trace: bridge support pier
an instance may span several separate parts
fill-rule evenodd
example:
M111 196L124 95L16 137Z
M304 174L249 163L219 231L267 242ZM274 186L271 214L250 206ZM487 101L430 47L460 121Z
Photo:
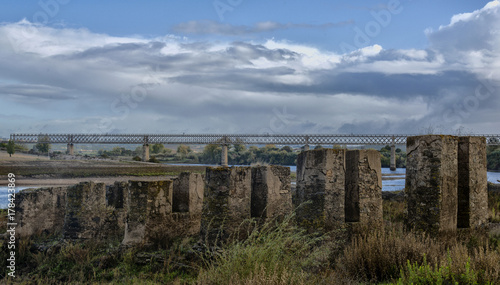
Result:
M228 166L228 145L222 145L221 160L221 165L224 166Z
M146 162L149 161L150 157L149 152L149 144L143 144L142 161Z
M303 151L308 151L310 148L308 144L304 145Z
M391 146L390 163L390 169L391 171L395 171L396 169L396 161L395 146L393 143Z
M70 155L74 155L74 147L73 143L68 143L67 146L67 151L66 153Z

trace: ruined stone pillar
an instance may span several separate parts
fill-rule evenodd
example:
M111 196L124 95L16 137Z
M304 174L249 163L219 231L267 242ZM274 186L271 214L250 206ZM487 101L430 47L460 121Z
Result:
M382 194L381 159L380 152L373 150L348 150L346 154L346 178L345 218L346 222L359 222L363 224L376 225L380 224L383 219Z
M202 175L198 173L182 172L173 182L173 197L172 214L174 222L170 226L168 224L169 232L174 233L180 236L188 236L197 235L200 233L204 191L205 184L202 178Z
M127 218L124 237L122 244L126 245L158 243L169 235L167 225L172 224L171 212L172 214L172 206L173 184L171 180L165 180L163 181L129 181L128 192L128 199Z
M228 145L222 145L221 160L221 165L224 166L228 166Z
M299 204L309 201L313 203L301 205L297 210L297 219L300 225L306 228L313 229L330 228L345 221L345 150L341 149L320 149L307 151L300 153L297 159L297 187L295 200Z
M201 227L201 237L210 241L214 241L218 238L223 240L228 238L233 233L237 234L237 230L243 221L251 217L251 167L207 167L205 179L206 183L204 194L203 209Z
M485 137L469 137L459 137L458 150L458 219L457 226L460 228L472 228L481 226L488 222L488 208L487 175L486 144Z
M106 195L107 205L113 208L113 214L116 218L117 224L116 235L119 240L123 239L124 232L127 213L128 197L128 182L121 181L117 181L112 185L106 187Z
M143 144L142 161L146 162L149 161L150 157L149 150L149 144Z
M390 163L390 169L391 171L395 171L397 169L396 166L396 157L395 148L396 148L394 144L391 145Z
M73 143L68 143L67 146L67 154L72 155L74 155L74 147Z
M292 212L292 205L290 168L281 166L258 166L251 169L252 178L251 187L251 216L256 218L269 219L276 218L280 219Z
M63 235L65 239L83 239L102 238L108 236L110 228L116 226L116 222L110 215L113 209L107 207L106 198L106 188L104 183L83 182L76 185L68 187L67 192L67 197L66 212L64 218L64 224Z
M44 232L50 234L61 233L64 225L64 218L66 207L66 187L55 187L53 188L26 189L16 193L15 206L15 221L8 221L17 223L16 232L20 237L27 237Z
M410 227L419 230L426 231L433 234L446 231L455 231L457 226L457 215L458 201L457 197L458 177L458 137L441 135L425 135L421 136L407 137L407 160L405 193L408 213L408 218L407 222Z
M173 182L173 212L189 212L193 214L201 215L203 204L204 187L205 185L203 180L201 174L188 172L182 172Z

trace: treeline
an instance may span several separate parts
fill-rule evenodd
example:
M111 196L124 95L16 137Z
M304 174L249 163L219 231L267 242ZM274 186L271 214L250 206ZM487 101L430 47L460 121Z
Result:
M500 171L500 146L488 146L487 149L487 166L488 170L491 170Z
M388 144L380 150L381 156L381 163L382 167L390 167L390 162L391 148ZM400 148L396 148L395 153L396 151L396 167L399 168L406 168L406 160L407 156L405 151L404 153Z
M249 165L253 163L266 163L280 165L295 165L299 152L293 150L290 146L286 146L279 148L274 145L267 145L264 147L259 148L255 146L251 146L247 149L245 145L237 144L228 149L228 163L236 165ZM207 145L199 157L199 163L212 164L220 163L221 159L222 147L219 145Z
M297 157L299 152L295 151L289 146L279 148L274 145L269 145L259 148L255 146L247 147L242 144L228 145L228 163L232 165L249 165L255 163L266 163L278 165L295 165ZM155 162L186 163L213 164L221 164L222 146L215 144L210 144L205 146L202 152L193 152L190 147L185 145L179 145L175 154L169 149L162 148L163 145L153 145L151 149L151 157L150 161Z

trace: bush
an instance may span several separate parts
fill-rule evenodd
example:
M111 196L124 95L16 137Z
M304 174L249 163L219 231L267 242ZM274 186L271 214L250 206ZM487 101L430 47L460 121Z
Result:
M157 163L161 163L160 162L155 156L151 156L149 160L149 162Z
M138 156L134 156L132 159L132 160L137 161L142 161L142 158Z
M465 265L464 271L466 272L460 273L453 272L451 268L452 262L451 258L448 256L447 264L440 266L435 265L433 270L431 265L427 263L425 256L422 266L415 263L413 265L408 261L406 273L402 270L401 272L401 276L397 284L478 284L478 278L476 273L471 268L469 260Z

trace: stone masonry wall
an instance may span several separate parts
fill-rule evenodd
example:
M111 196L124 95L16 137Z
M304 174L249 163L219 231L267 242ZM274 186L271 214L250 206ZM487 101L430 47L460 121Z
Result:
M345 206L346 222L357 222L374 225L382 223L383 218L382 195L381 160L380 154L377 150L349 150L346 154L346 190Z
M478 227L488 222L488 199L486 145L486 141L485 137L460 137L458 147L458 228Z
M115 236L119 239L123 239L125 228L126 218L127 214L128 196L128 182L121 181L117 181L112 185L106 187L106 197L107 205L113 208L113 214L117 224Z
M413 228L433 233L456 230L458 201L457 197L458 175L458 137L438 135L427 135L423 136L407 137L406 197L408 213L408 225Z
M201 229L201 219L203 204L204 192L205 184L203 180L202 175L197 173L183 172L173 182L173 204L172 223L168 225L169 231L179 236L190 236L199 234Z
M172 212L172 206L173 184L171 180L166 180L162 181L129 181L128 194L127 223L126 221L124 238L122 244L126 245L143 244L150 244L159 242L162 239L167 237L166 225L172 222L171 214Z
M251 216L257 218L262 218L263 220L275 218L281 219L285 216L291 213L292 209L291 184L290 169L289 167L277 166L258 166L252 168L251 172L252 176L251 187Z
M17 223L16 232L19 236L25 237L41 233L58 233L62 232L66 207L66 187L55 187L51 188L27 189L16 194L15 207L15 222Z
M63 235L65 239L77 239L106 238L119 231L116 217L113 207L107 206L106 199L106 188L104 183L84 182L67 188L67 197L66 212L64 218L64 222Z
M223 240L228 238L231 234L235 233L243 221L251 217L251 167L207 167L206 171L205 180L206 185L204 195L202 220L201 225L201 236L211 241L215 241L218 237Z
M311 200L311 204L304 204L297 209L297 218L299 225L310 229L329 228L333 227L336 223L343 223L345 219L345 150L329 149L319 149L302 152L297 159L297 187L295 200L299 204Z

